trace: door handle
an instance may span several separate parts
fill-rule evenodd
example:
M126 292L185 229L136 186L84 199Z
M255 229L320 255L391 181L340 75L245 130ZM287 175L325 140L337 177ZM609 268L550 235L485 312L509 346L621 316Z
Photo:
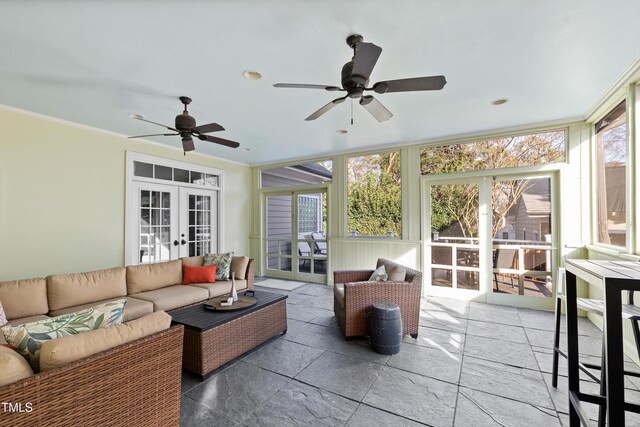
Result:
M185 245L187 243L185 239L182 239L180 243L181 245ZM177 246L177 243L176 244Z
M173 242L174 246L177 246L181 243L177 240L174 240Z

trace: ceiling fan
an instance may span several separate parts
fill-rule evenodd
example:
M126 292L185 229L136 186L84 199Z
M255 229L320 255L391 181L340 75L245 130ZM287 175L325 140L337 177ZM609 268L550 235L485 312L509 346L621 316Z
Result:
M371 95L365 95L363 91L373 91L379 94L398 92L434 90L441 90L447 82L443 75L382 81L376 83L371 87L367 87L371 73L382 51L380 47L372 43L363 42L363 36L354 33L346 39L347 44L354 50L354 57L342 67L341 80L342 87L310 84L276 83L273 87L294 88L321 89L328 91L339 91L348 92L345 96L335 99L308 116L305 120L310 121L316 119L340 103L344 102L346 98L360 99L359 103L375 118L380 122L390 119L393 115L384 105Z
M197 126L195 118L188 113L187 106L192 102L191 98L184 96L178 97L184 106L184 111L175 117L175 127L171 127L166 125L148 120L138 114L129 114L132 118L160 126L161 126L176 133L153 134L133 136L128 138L138 138L154 136L180 136L182 140L183 149L186 155L186 152L195 150L194 143L192 137L195 137L203 141L207 141L233 148L240 147L239 143L226 139L205 135L207 133L226 130L220 125L213 123Z

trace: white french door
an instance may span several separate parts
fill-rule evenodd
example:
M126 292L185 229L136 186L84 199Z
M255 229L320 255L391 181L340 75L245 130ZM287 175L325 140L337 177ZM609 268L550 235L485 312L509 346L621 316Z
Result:
M200 255L218 251L218 196L217 191L170 185L133 181L132 186L133 203L129 220L133 225L132 236L129 236L129 247L127 265L152 263L177 259L181 257Z
M463 299L471 299L493 303L551 309L553 300L553 271L556 264L557 216L554 199L556 174L536 173L477 177L471 178L437 177L425 179L423 188L425 285L427 294Z
M272 192L264 196L265 215L264 262L266 267L265 276L319 283L326 283L328 248L326 233L327 210L326 197L326 188L315 190L304 190L281 192Z

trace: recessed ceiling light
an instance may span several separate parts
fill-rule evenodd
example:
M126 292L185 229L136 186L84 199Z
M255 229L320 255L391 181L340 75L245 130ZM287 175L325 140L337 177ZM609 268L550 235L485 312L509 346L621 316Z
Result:
M246 151L248 151L246 152L253 150L251 148L247 147L242 150Z
M490 103L493 105L500 105L504 104L508 102L508 99L506 98L501 98L499 99L494 100Z
M248 79L249 80L258 80L262 78L262 76L259 72L251 70L244 70L242 74L244 78Z
M344 129L340 129L335 132L338 134L347 134L348 132L348 131Z

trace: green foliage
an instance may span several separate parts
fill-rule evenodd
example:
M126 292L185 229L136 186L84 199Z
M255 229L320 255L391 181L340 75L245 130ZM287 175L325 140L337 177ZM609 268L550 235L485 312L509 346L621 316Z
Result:
M348 231L356 231L358 235L383 236L390 230L394 236L401 236L401 187L399 153L391 153L386 155L366 156L349 159L348 214Z

